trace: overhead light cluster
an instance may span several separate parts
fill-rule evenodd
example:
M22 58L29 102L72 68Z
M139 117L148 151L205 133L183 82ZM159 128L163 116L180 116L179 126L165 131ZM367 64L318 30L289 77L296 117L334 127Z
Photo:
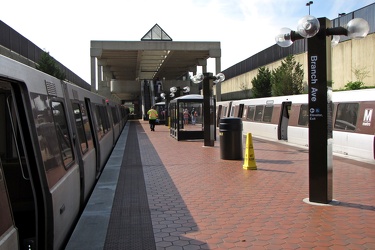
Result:
M307 15L298 21L297 31L293 31L288 28L282 28L279 33L275 38L276 44L282 47L288 47L292 45L295 40L314 37L321 29L318 19L313 16ZM333 46L337 45L340 39L340 35L344 35L349 37L353 39L361 39L366 37L369 31L369 26L367 21L361 18L355 18L351 20L343 27L327 28L325 33L328 35L332 35L332 40L331 45Z

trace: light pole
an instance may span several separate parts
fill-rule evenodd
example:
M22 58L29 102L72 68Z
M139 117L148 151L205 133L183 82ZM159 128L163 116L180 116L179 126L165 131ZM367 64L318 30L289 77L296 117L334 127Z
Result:
M314 4L313 3L313 1L310 1L306 3L306 7L307 5L309 8L309 14L310 16L310 5Z
M204 146L214 146L215 134L215 117L216 107L212 92L213 82L219 83L225 80L224 74L220 73L215 76L211 73L205 73L203 74L198 74L191 77L193 83L197 84L203 81L203 114L204 124L203 122L204 128Z
M275 37L276 43L282 47L289 47L294 41L299 39L308 38L308 93L309 115L309 201L328 204L332 201L332 180L333 176L332 169L332 111L331 88L328 88L327 82L331 81L331 41L330 36L333 36L338 44L337 37L344 35L354 39L358 39L366 37L369 31L368 22L361 18L356 18L352 20L345 27L339 27L331 28L331 21L326 18L321 18L317 19L309 15L301 19L298 23L297 32L286 28L281 29L280 34Z

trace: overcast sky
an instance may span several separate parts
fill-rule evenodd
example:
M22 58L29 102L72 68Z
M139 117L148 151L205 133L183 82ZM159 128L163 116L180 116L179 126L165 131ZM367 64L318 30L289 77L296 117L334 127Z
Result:
M70 69L90 84L90 40L101 40L138 41L157 23L174 41L221 41L222 59L222 71L243 60L275 44L274 38L282 27L288 27L295 31L298 20L308 14L307 0L107 0L103 1L95 0L86 1L74 0L57 1L49 0L10 0L1 2L0 11L0 19ZM310 7L311 15L318 17L336 18L339 13L348 13L374 3L374 0L314 0ZM211 68L207 70L215 73Z

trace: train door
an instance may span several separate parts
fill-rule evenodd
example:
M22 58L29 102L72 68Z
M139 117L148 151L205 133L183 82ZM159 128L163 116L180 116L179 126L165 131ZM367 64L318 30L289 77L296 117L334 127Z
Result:
M279 123L278 124L278 139L281 140L288 140L288 133L287 135L289 119L289 114L291 107L292 102L283 102L281 107Z
M10 83L0 80L0 118L0 150L1 172L2 185L5 185L7 192L15 226L18 231L18 242L20 249L35 249L38 235L37 232L38 223L37 218L39 210L43 215L45 212L44 208L36 209L36 201L43 198L35 194L40 190L38 186L34 186L30 180L30 176L26 164L27 160L26 153L23 149L23 143L25 139L19 127L22 122L19 117L26 119L26 115L18 114L14 104L16 101L20 101L23 98L15 98ZM4 215L6 203L3 203L4 193L3 193L0 201L1 217ZM1 230L5 225L9 226L10 221L1 218L0 222ZM32 152L32 146L30 140L28 140L28 150ZM32 156L28 164L33 164L34 158ZM38 236L40 240L44 239L43 233ZM39 225L42 231L43 226Z
M3 173L3 169L1 159L0 160L0 222L1 220L0 227L0 249L19 249L18 237L18 233L14 223L9 198L6 187L6 181Z
M96 176L98 179L100 172L100 161L101 161L100 157L99 140L96 131L97 131L95 119L97 119L93 110L93 106L90 100L91 99L85 98L85 103L86 105L89 123L91 129L93 141L93 143L96 153Z

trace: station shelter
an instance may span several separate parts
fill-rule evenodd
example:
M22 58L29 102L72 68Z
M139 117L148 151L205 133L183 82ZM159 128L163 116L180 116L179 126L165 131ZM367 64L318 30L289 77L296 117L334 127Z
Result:
M185 95L174 99L170 101L169 107L170 111L170 135L179 141L183 140L204 139L204 133L203 110L203 96L196 94L192 94L188 95Z

